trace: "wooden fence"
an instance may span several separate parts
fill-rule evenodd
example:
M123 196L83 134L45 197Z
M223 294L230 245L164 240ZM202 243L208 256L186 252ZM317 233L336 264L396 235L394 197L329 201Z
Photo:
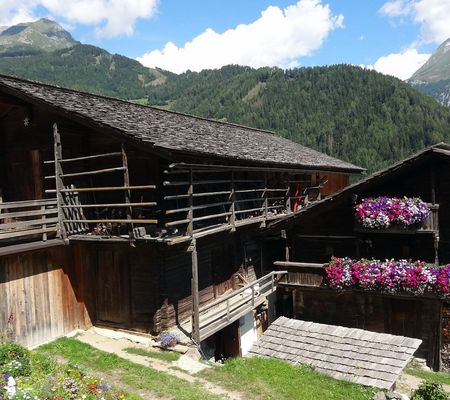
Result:
M50 236L54 236L57 230L58 214L57 203L56 199L43 199L39 200L34 200L0 203L0 241L15 240L20 240L24 238L37 237L41 240L45 241Z

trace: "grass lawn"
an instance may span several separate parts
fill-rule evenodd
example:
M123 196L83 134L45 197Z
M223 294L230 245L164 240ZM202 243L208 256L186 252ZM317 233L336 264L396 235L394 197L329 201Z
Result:
M198 385L181 380L166 373L128 361L113 354L97 350L90 346L75 339L62 338L36 349L38 353L57 358L62 357L70 363L92 371L94 374L100 372L114 377L117 382L116 386L119 386L121 382L133 388L147 390L165 399L196 400L200 399L209 400L216 400L221 398L209 393Z
M226 389L241 393L243 399L260 400L368 400L372 399L374 391L358 385L335 380L315 371L308 367L296 366L277 360L261 358L240 358L227 361L224 365L205 370L196 375ZM198 384L188 382L160 371L128 361L113 354L100 351L75 339L63 338L41 347L34 352L38 355L58 358L110 380L118 389L122 385L128 393L126 398L132 400L154 398L150 395L143 395L141 390L166 399L195 400L213 400L222 398L208 392ZM175 353L161 353L144 349L128 348L129 353L152 357L159 356L180 356ZM164 361L173 361L166 358Z
M201 372L200 376L232 390L243 392L248 396L244 398L263 400L275 399L280 400L365 400L372 399L374 391L361 386L333 379L314 371L310 367L294 366L282 361L270 359L252 357L235 359L226 362L223 366Z
M405 370L407 374L415 376L421 378L430 382L450 385L450 373L440 372L425 371L418 367L413 366L409 365Z
M123 350L129 353L157 359L168 362L176 361L180 358L180 354L176 352L170 351L160 351L148 350L140 348L134 347L130 347Z

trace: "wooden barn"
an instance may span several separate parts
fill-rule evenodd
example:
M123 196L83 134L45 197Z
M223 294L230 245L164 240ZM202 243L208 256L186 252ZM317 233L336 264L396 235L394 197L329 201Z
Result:
M211 341L218 357L239 354L244 331L262 330L268 321L267 299L275 290L283 272L271 270L273 263L284 255L284 238L275 230L267 230L268 224L300 210L347 185L349 174L360 173L363 169L304 147L265 131L190 116L0 75L0 299L0 332L8 332L25 345L37 345L75 329L98 325L155 333L177 325L197 342Z
M324 285L325 267L332 257L349 257L353 259L407 259L442 265L450 263L450 204L448 200L450 195L450 145L438 143L404 160L338 192L291 216L284 217L284 221L275 221L274 225L278 230L281 226L286 229L286 256L275 263L276 268L289 271L280 284L279 295L285 315L301 319L423 339L418 355L426 358L429 365L435 369L450 368L449 352L450 338L450 303L446 299L432 293L417 295L402 293L390 294L351 289L337 291ZM364 198L377 198L378 196L397 197L418 197L428 204L431 211L424 223L406 228L390 227L386 229L367 229L355 220L355 205Z

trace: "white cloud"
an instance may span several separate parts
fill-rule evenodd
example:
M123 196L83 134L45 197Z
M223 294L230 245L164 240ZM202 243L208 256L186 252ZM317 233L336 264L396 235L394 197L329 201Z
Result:
M183 47L177 47L173 42L168 42L162 50L154 50L137 59L148 67L158 67L179 73L188 69L196 71L208 68L216 68L229 64L235 64L248 65L253 67L270 66L292 67L298 65L298 57L310 55L313 51L318 49L332 30L343 27L343 15L332 15L329 5L321 3L321 0L300 0L295 4L282 9L275 6L270 6L262 12L260 18L249 24L241 24L222 33L218 33L209 28L189 42L185 43Z
M408 14L410 7L410 3L406 0L394 0L384 3L380 10L381 13L391 17L397 17Z
M392 0L383 4L380 10L381 13L391 17L409 16L415 22L421 25L421 34L420 41L426 43L441 43L450 37L450 1L446 0Z
M17 1L5 0L0 0L0 25L12 25L18 22L30 21L38 18L37 14L39 9L44 9L55 18L62 18L66 23L75 24L91 25L95 27L98 36L114 37L123 34L129 35L133 33L135 21L139 18L149 18L153 16L156 10L157 0L45 0L21 0Z
M408 49L400 53L394 53L381 57L374 63L373 67L375 70L384 74L391 75L403 80L410 78L429 58L431 54L418 53L417 49Z

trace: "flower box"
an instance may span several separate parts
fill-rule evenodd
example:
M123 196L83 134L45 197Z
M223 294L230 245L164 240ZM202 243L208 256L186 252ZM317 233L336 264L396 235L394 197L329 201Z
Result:
M440 267L432 266L420 261L396 260L355 260L348 258L339 258L335 257L325 269L325 286L338 290L351 289L356 289L390 294L405 293L416 295L422 295L425 293L434 294L443 297L450 295L450 265Z
M356 222L355 231L360 232L389 233L397 233L404 234L422 232L433 232L438 231L438 204L428 204L417 198L390 198L384 197L371 198L363 199L355 208L355 212Z

